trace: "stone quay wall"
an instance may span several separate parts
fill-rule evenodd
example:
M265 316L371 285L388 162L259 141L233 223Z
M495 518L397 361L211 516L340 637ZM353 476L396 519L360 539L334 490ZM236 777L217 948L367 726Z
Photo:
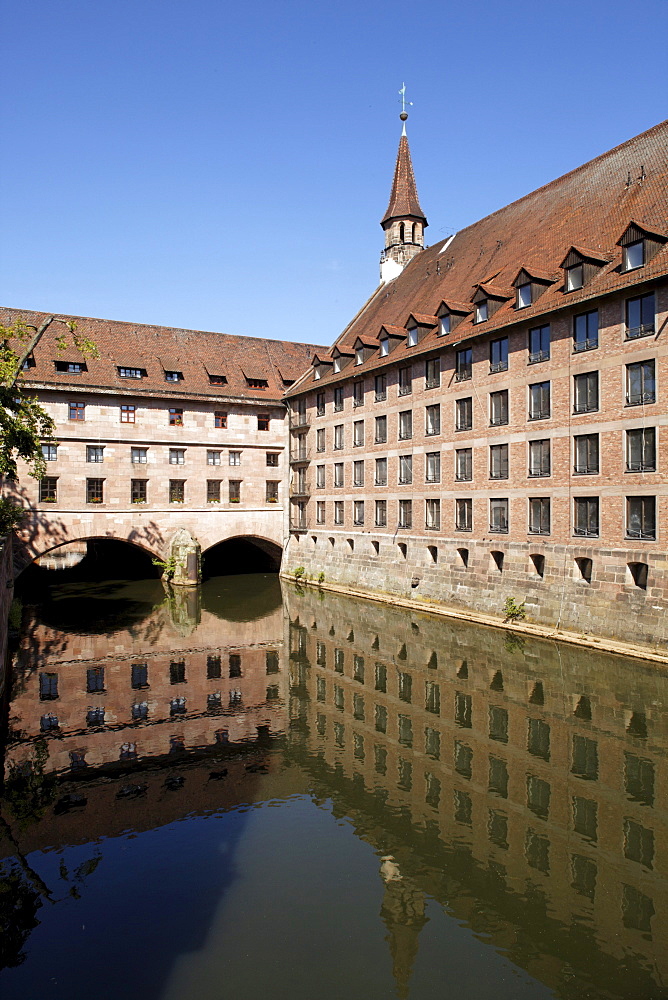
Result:
M0 700L4 692L7 673L7 653L8 621L9 611L13 596L12 534L0 537Z

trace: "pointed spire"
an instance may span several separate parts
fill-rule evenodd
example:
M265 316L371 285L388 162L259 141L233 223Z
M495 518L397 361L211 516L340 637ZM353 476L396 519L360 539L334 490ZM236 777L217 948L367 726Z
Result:
M427 221L419 203L409 146L404 124L399 146L389 204L381 223L383 227L393 219L410 217L421 220L426 227Z

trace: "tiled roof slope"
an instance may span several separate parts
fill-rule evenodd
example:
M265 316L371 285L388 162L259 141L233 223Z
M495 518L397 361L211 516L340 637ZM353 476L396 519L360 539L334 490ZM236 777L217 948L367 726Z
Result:
M35 351L35 366L25 372L26 384L112 389L131 394L156 394L183 397L194 395L243 398L252 401L279 401L283 395L286 380L295 380L307 369L315 352L326 353L326 348L314 345L74 316L62 315L63 319L75 321L78 333L93 340L100 354L99 359L86 359L87 371L75 376L56 371L55 361L82 361L81 355L71 349L59 351L55 339L68 331L62 323L51 324ZM27 325L38 326L50 314L2 307L0 311L0 323L10 326L20 320ZM148 375L140 380L119 377L118 366L145 369ZM183 372L183 379L176 383L165 382L165 370ZM262 389L250 388L247 379L268 381L268 386ZM208 375L227 377L226 385L212 385Z
M346 349L359 337L377 337L382 326L404 326L412 313L434 314L442 302L470 303L478 285L487 281L508 297L487 322L475 325L472 313L466 316L448 337L438 337L436 329L424 336L417 347L406 350L406 355L421 354L442 344L484 335L515 322L529 322L564 305L573 306L619 288L668 273L668 242L640 272L620 272L622 253L617 243L631 221L668 237L668 120L490 215L417 255L395 280L380 286L335 343L339 349ZM586 247L607 261L583 289L564 296L560 265L572 246ZM553 275L557 278L531 306L517 312L512 284L522 266L534 273ZM380 360L377 353L355 370L355 375L382 364L396 363L396 355ZM340 375L326 375L321 382L328 383L351 377L348 369ZM289 394L304 388L304 379Z
M408 216L423 220L427 224L426 218L420 206L417 191L407 137L402 135L400 141L389 203L385 215L381 221L381 225L395 218L404 218Z

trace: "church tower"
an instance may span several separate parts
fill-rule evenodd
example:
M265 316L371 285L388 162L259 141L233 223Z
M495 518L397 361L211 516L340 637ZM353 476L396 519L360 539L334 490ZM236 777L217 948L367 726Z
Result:
M381 223L385 236L385 247L381 255L380 272L381 282L385 283L392 280L403 270L404 266L424 248L424 230L428 223L419 203L407 136L405 122L408 116L404 105L400 117L403 123L389 204Z

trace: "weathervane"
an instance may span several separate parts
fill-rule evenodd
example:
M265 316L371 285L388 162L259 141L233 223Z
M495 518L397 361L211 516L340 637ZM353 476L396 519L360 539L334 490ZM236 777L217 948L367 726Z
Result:
M400 115L400 120L404 123L402 131L402 135L406 135L405 124L408 117L408 113L406 110L407 103L409 107L413 106L413 102L407 102L406 101L406 87L404 82L399 92L401 100L402 109Z

